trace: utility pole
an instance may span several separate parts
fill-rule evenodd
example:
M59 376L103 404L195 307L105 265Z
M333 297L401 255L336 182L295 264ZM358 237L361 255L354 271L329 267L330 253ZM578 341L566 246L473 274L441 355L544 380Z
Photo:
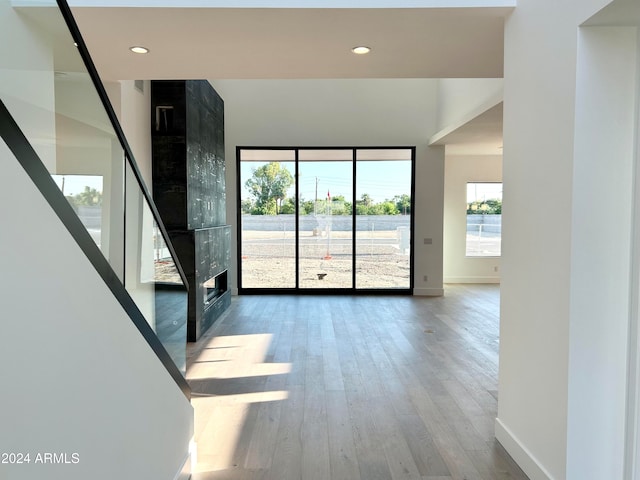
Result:
M315 192L314 211L314 216L316 216L317 212L318 191L318 178L316 175L315 180Z

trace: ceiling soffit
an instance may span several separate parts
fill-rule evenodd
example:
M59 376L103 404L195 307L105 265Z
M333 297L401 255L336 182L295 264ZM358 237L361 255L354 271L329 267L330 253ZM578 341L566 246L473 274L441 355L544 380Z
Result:
M503 25L510 8L483 8L299 9L197 8L121 8L77 7L72 10L103 78L111 80L157 78L284 79L325 78L501 78L503 71ZM363 44L372 48L371 54L356 56L350 51L353 46ZM135 55L128 50L131 45L143 45L151 49L148 55Z

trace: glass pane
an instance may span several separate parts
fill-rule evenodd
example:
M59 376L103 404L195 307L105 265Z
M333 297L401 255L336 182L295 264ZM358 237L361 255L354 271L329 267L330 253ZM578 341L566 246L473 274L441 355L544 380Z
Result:
M295 288L296 284L295 217L295 162L287 160L295 158L295 151L276 150L263 154L271 161L258 161L261 151L251 150L242 150L240 167L241 215L241 279L243 288ZM246 157L252 160L242 160Z
M466 256L501 256L501 220L502 198L502 183L467 183L467 217Z
M409 289L411 285L411 202L413 148L371 148L367 149L323 148L301 148L297 150L298 233L294 232L295 222L286 223L284 218L290 211L277 210L278 203L273 202L265 209L266 200L258 201L262 193L270 189L256 180L265 176L263 169L274 163L288 165L287 169L294 170L296 150L240 150L242 229L242 286L247 288L296 287L296 281L288 275L298 267L297 287L303 289L339 289L348 288L377 289ZM357 160L356 197L357 220L355 229L353 222L353 193L354 152ZM275 229L266 225L277 221L282 231L279 235L273 233ZM287 231L297 235L298 245L297 258L293 236L289 237ZM354 231L356 236L356 271L354 276ZM293 185L285 196L288 206L293 194ZM283 252L276 261L277 244ZM255 217L271 215L272 219ZM273 286L272 277L280 283Z
M125 287L179 369L184 373L186 366L187 292L169 250L131 168L127 164L126 223L126 254Z
M125 154L104 106L59 10L55 8L40 8L46 5L56 6L56 2L18 2L22 5L14 7L5 0L0 0L0 96L39 157L93 239L179 367L184 371L186 343L186 292L166 247L161 239L150 209L131 171L127 165L130 189L125 199ZM125 260L125 202L131 209L127 213L127 256ZM160 285L169 285L172 297L160 295Z
M401 160L406 157L406 151L411 158L411 150L398 151L400 160L357 160L356 169L356 288L410 288L410 260L411 190L411 160ZM359 149L356 157L372 158L373 154L390 153L383 150L366 150L363 155ZM392 155L382 155L383 159Z
M102 247L102 224L103 196L104 192L103 185L103 177L98 175L58 175L54 174L52 177L65 197L73 207L85 227L88 231L98 247Z
M300 150L299 173L299 288L352 288L352 240L353 236L352 205L353 192L352 188L353 166L353 150L320 150L310 151ZM346 157L348 161L335 160Z
M53 8L13 7L7 1L0 1L0 70L2 78L0 85L0 96L44 164L121 280L123 279L123 230L124 226L123 191L124 154L99 97L59 10ZM25 33L24 24L32 27ZM44 2L54 6L56 2Z

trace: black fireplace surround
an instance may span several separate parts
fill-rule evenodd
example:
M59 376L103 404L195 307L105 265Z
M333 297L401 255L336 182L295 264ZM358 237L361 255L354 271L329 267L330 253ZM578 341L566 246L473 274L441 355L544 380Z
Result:
M153 164L153 197L189 283L187 336L189 341L196 341L230 305L231 294L227 280L227 274L230 258L230 227L226 224L224 124L224 102L208 81L204 80L151 81L152 158Z

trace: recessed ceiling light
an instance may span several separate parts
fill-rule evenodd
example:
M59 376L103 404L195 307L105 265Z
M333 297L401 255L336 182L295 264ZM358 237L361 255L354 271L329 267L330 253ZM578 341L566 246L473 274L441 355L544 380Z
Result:
M352 52L356 54L361 55L369 53L371 50L371 48L366 46L357 46L352 48Z
M145 54L149 52L149 49L145 47L141 46L133 46L129 48L132 52L140 54Z

